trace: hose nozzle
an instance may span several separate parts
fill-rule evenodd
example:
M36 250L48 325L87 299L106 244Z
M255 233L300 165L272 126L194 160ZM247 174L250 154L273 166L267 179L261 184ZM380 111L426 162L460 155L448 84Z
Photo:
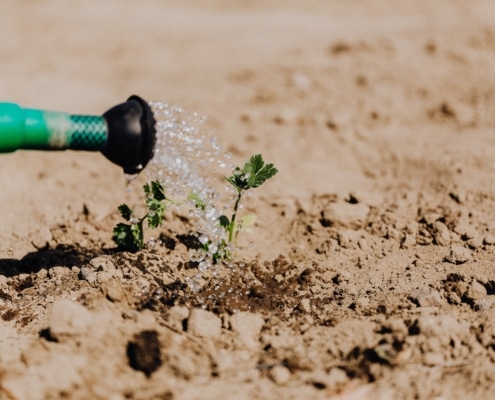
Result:
M102 154L114 163L122 167L127 174L135 174L141 171L153 157L153 151L155 144L156 134L154 117L150 107L143 99L133 94L126 102L113 107L103 114L103 118L106 120L108 131L107 140L104 146L101 150Z

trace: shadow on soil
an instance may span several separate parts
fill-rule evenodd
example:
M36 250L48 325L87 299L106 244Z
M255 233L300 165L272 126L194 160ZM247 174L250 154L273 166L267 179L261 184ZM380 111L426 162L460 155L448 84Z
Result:
M29 253L20 260L14 259L0 259L0 274L9 277L15 276L24 273L30 273L37 272L42 269L49 269L56 266L60 266L70 268L74 266L81 267L93 258L103 254L110 254L113 250L91 249L86 249L76 245L59 244L54 248L45 248Z

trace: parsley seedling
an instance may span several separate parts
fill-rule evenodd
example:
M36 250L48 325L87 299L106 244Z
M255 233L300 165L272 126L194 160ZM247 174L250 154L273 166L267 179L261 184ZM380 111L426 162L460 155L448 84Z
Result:
M214 260L231 260L237 245L237 238L240 231L244 230L256 220L256 215L247 215L238 219L239 206L243 195L246 191L260 186L267 180L274 176L278 171L271 163L265 164L262 155L258 154L251 157L245 164L243 168L236 167L233 171L231 177L224 177L238 192L230 219L225 215L219 216L218 223L225 231L227 239L218 244L212 255ZM143 230L144 221L147 221L148 227L153 229L161 226L164 219L167 206L173 204L181 204L166 197L163 186L157 181L153 181L149 184L145 184L143 188L146 195L146 205L148 212L141 218L135 218L132 209L125 204L120 205L118 209L122 217L127 223L118 223L115 227L113 233L113 239L120 247L134 252L145 248ZM206 210L206 203L197 194L191 193L187 199L191 201L197 209ZM211 251L212 242L208 241L203 244L203 251Z
M113 238L117 245L123 248L131 251L135 251L143 249L145 245L144 243L143 224L146 220L148 227L153 229L160 226L165 218L166 207L171 204L179 204L165 196L164 189L159 181L153 181L150 183L146 183L143 187L146 197L145 205L149 211L141 218L135 218L132 210L127 204L121 204L118 209L123 219L130 223L118 223L113 230Z
M232 244L235 249L236 246L238 233L256 221L256 216L252 215L248 215L242 218L238 224L237 220L237 216L241 198L246 191L260 186L267 180L274 176L278 171L271 162L266 165L261 154L258 154L251 157L249 161L245 163L243 168L236 167L230 177L224 177L237 191L237 195L230 221L227 216L223 215L219 218L220 225L225 229L228 234L228 241L225 245ZM227 258L231 257L230 252L227 252Z

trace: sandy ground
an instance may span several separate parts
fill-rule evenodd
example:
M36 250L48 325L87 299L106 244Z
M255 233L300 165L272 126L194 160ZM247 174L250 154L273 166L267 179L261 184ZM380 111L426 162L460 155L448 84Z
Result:
M495 139L495 5L492 0L456 1L217 0L157 1L7 1L0 14L1 98L26 106L85 114L100 114L135 93L149 100L172 102L211 117L218 138L238 164L259 151L281 172L244 205L259 216L253 247L243 249L237 262L246 265L225 276L225 286L192 296L184 282L197 268L188 262L187 245L176 233L192 229L187 219L171 214L161 234L165 244L136 254L118 251L112 241L112 226L120 219L115 207L123 201L136 205L142 200L139 191L126 192L122 172L99 154L20 152L0 155L0 399L399 399L490 399L495 388Z

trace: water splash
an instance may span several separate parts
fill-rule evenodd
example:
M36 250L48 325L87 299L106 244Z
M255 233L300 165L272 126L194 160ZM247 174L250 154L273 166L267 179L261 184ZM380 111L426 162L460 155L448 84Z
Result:
M213 256L218 250L222 242L227 240L225 230L218 224L218 218L233 207L236 195L235 189L223 179L223 175L229 175L234 167L229 161L231 156L222 149L212 131L207 128L207 119L195 113L189 113L179 106L158 102L149 102L156 121L156 138L155 153L146 170L151 180L159 180L164 187L167 197L179 202L188 209L188 214L195 222L193 233L202 244L210 242L207 252L202 250L191 250L189 254L191 261L198 263L198 272L188 283L191 290L197 293L200 289L203 273L210 269L215 276ZM200 199L204 206L197 208L197 203L191 195Z

